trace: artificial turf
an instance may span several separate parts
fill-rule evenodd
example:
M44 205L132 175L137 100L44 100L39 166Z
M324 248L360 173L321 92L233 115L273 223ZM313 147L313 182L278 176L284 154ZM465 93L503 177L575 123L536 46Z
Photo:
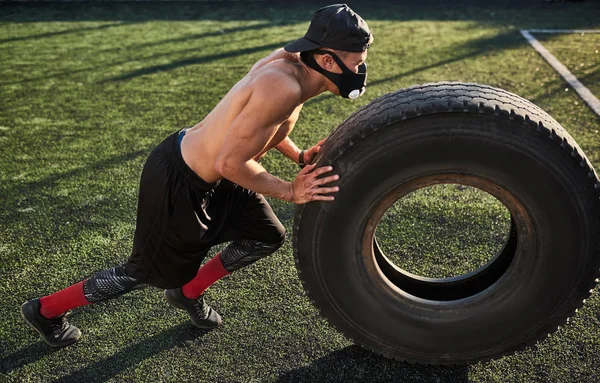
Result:
M304 293L294 265L290 238L276 254L217 283L207 294L209 302L224 316L224 328L205 334L194 329L184 313L168 307L159 289L138 290L116 300L75 310L71 319L85 334L77 345L53 351L18 316L21 302L61 289L100 269L116 265L129 255L134 227L139 177L146 155L169 133L199 121L258 59L304 33L313 12L327 2L306 2L76 3L2 4L0 15L0 379L18 382L70 381L75 382L115 381L324 382L597 382L600 371L600 300L597 287L583 308L565 326L532 348L494 361L455 367L420 366L389 360L361 349L328 325ZM376 40L369 52L369 90L354 103L327 94L307 102L291 138L304 149L323 137L359 107L384 94L417 83L451 80L485 83L515 92L544 108L572 134L597 169L600 164L600 120L519 34L519 28L600 28L600 5L591 2L551 3L540 1L410 1L348 3L368 21ZM398 203L378 228L377 237L398 254L397 262L417 273L435 276L470 271L490 256L506 232L507 215L502 206L473 189L448 186L431 188ZM541 40L598 95L598 37L562 35ZM274 174L291 181L298 167L276 152L262 159L265 167ZM271 199L275 211L291 233L294 205ZM448 256L446 262L438 262L440 253Z
M600 33L589 33L582 32L578 33L568 33L550 34L538 33L536 36L542 44L570 70L584 86L588 87L592 93L599 97L600 93Z

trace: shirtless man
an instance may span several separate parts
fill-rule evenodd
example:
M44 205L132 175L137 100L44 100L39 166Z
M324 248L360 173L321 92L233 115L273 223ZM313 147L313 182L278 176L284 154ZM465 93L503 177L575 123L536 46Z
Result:
M300 151L289 137L305 101L326 91L348 98L355 98L363 93L366 85L366 52L373 39L366 23L344 3L323 8L316 12L305 36L257 62L243 79L239 81L204 119L193 127L173 133L153 150L146 162L141 178L136 227L132 253L126 263L94 274L85 280L53 294L26 302L21 307L22 316L50 346L61 347L77 342L81 335L80 329L68 323L65 313L73 308L118 297L142 284L164 288L167 301L174 307L188 311L193 324L203 330L221 326L221 317L203 299L204 290L221 278L275 252L284 242L285 230L263 196L269 196L299 204L315 201L331 201L338 187L329 185L339 178L330 166L317 168L312 163L324 140L306 151ZM304 167L291 183L268 173L257 161L272 147ZM199 268L212 245L230 241L226 248Z

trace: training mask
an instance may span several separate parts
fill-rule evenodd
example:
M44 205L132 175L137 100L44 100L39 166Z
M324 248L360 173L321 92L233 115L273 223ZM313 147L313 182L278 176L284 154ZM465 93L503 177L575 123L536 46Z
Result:
M322 74L330 80L337 86L342 97L352 99L356 99L364 93L366 87L367 71L366 63L361 64L359 67L358 73L355 73L346 67L342 60L334 53L330 51L318 50L305 52L301 52L301 59L311 68ZM342 71L342 74L330 72L322 68L315 60L313 54L318 54L322 55L327 54L331 55Z

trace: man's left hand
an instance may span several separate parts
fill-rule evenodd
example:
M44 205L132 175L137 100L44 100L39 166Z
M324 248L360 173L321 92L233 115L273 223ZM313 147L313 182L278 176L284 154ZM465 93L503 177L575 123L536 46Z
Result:
M312 164L314 159L315 159L323 144L327 139L327 137L321 140L315 145L309 149L304 152L304 163L307 165Z

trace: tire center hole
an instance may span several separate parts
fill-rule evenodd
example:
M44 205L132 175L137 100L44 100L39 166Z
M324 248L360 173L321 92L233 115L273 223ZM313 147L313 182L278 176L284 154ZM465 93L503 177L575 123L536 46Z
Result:
M457 184L439 184L415 190L396 201L384 214L378 224L375 233L376 239L382 251L391 263L403 270L421 277L438 278L448 278L457 277L477 270L494 258L502 249L508 238L511 224L511 216L509 211L500 201L490 194L475 187Z

